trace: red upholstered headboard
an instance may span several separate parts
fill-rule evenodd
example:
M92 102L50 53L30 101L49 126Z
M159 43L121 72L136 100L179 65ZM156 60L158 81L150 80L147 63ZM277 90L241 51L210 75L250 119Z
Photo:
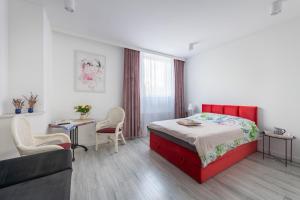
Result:
M227 105L220 105L206 104L202 104L202 112L206 112L222 114L236 116L248 119L255 122L257 124L258 119L257 118L257 112L258 108L255 106L245 106Z

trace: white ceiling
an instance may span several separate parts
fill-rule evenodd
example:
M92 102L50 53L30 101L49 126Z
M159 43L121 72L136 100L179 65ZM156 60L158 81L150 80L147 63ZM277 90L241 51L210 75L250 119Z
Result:
M283 11L280 15L274 16L269 16L272 0L76 0L76 13L69 13L64 10L64 0L42 0L45 6L51 23L54 28L97 39L122 46L133 47L151 50L175 56L187 58L203 50L214 47L258 31L274 24L281 23L295 17L300 16L300 0L288 0L283 3ZM189 51L188 44L196 41L200 41L193 51Z

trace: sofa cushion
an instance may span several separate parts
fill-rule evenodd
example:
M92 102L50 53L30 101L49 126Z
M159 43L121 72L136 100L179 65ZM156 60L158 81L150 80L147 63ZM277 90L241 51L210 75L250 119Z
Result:
M56 151L47 152L33 155L26 156L0 161L0 189L8 186L34 179L41 177L46 176L60 172L65 170L72 169L72 158L70 150L58 150Z

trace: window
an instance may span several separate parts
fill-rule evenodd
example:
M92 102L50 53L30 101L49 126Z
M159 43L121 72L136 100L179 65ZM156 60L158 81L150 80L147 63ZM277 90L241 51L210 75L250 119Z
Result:
M175 86L174 75L174 66L173 59L156 55L145 53L141 53L141 58L140 77L141 99L141 116L142 126L146 132L146 125L150 123L150 122L168 119L173 119L174 117Z

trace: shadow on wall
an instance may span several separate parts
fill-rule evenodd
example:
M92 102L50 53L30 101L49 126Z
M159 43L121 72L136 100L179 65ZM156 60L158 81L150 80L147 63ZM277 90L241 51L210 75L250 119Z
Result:
M195 106L194 111L194 113L200 113L202 111L200 107L199 106Z
M11 103L11 102L6 99L7 100L3 100L0 106L3 108L2 111L3 113L1 114L12 113L14 112L14 108Z
M258 126L261 131L264 130L264 120L263 122L264 116L264 109L263 109L259 107L258 108Z

